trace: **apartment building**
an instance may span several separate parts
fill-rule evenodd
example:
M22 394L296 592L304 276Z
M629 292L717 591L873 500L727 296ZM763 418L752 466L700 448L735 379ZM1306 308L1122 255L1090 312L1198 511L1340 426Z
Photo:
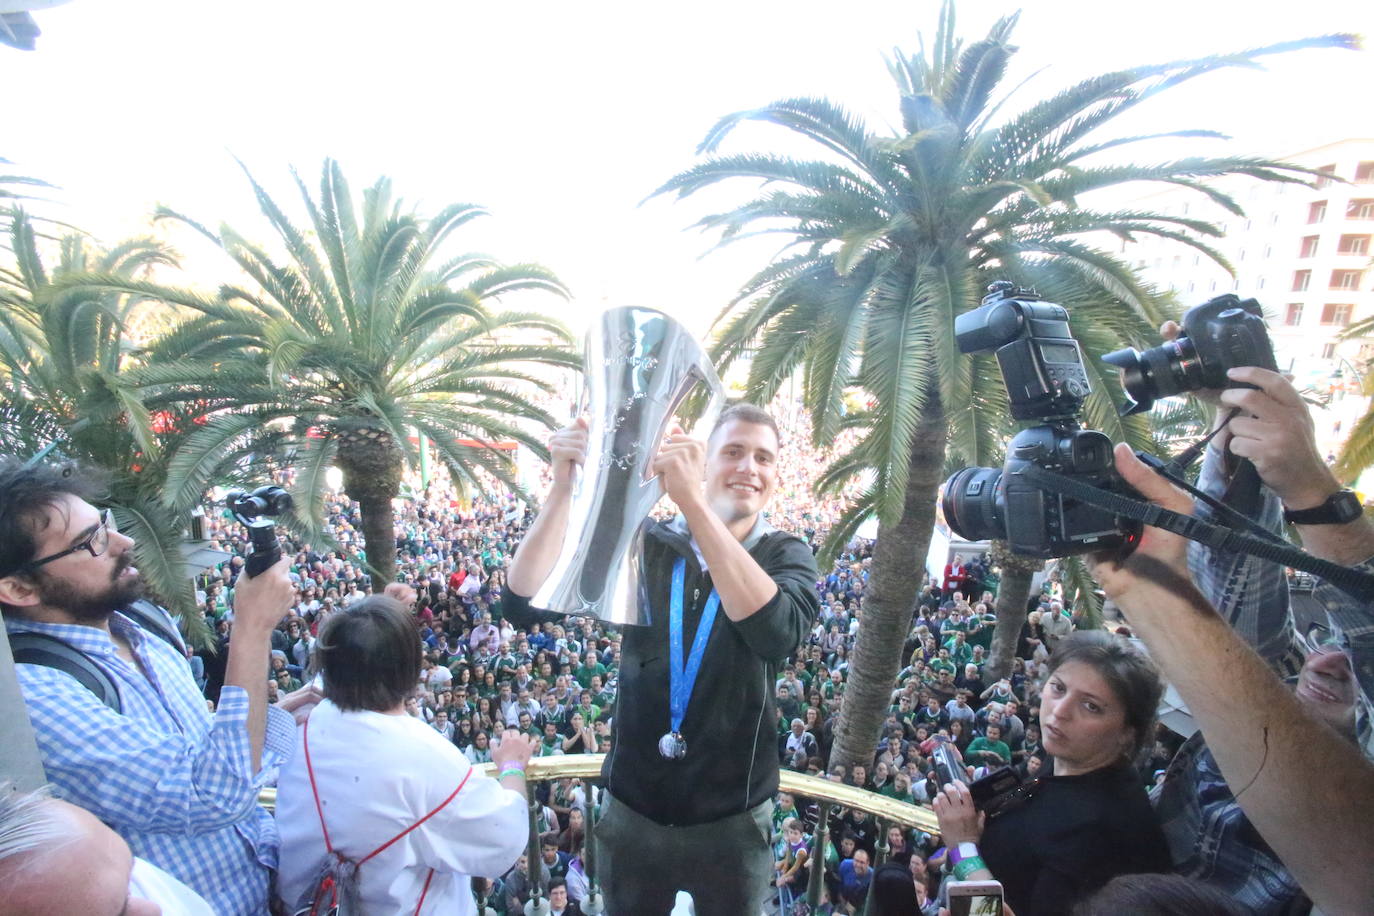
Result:
M1374 358L1374 336L1342 340L1341 334L1349 325L1374 316L1374 180L1374 139L1348 139L1276 157L1326 174L1313 187L1233 178L1208 183L1234 198L1246 212L1240 217L1195 191L1174 188L1137 199L1131 205L1177 217L1208 220L1222 227L1224 237L1207 241L1230 261L1237 274L1234 278L1201 253L1178 242L1147 237L1122 245L1122 252L1152 283L1173 289L1184 305L1195 305L1226 292L1257 299L1264 307L1280 368L1293 374L1297 385L1311 395L1328 401L1326 409L1314 411L1320 448L1334 454L1369 402L1360 390Z

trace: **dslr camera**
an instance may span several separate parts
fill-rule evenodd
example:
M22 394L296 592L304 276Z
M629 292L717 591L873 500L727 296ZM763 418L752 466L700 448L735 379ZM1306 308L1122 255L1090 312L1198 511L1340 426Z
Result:
M1260 306L1255 299L1241 300L1233 294L1225 294L1191 309L1181 319L1182 332L1178 338L1142 352L1131 348L1117 350L1101 358L1119 370L1127 399L1120 412L1124 416L1149 410L1158 399L1206 388L1236 387L1225 375L1229 368L1252 365L1277 372L1277 365Z
M1110 439L1099 431L1080 428L1079 413L1091 389L1080 346L1070 332L1067 310L1009 282L996 281L978 308L956 317L955 339L961 353L996 352L1014 419L1040 421L1016 434L1008 446L1003 468L969 467L958 471L945 482L941 508L949 527L966 540L1004 539L1018 555L1051 558L1115 548L1138 536L1141 527L1108 511L1041 488L1023 477L1026 469L1037 466L1111 492L1136 495L1116 473Z
M225 505L239 522L247 528L252 548L245 564L245 571L250 578L254 577L274 565L282 556L275 530L274 518L291 509L293 505L292 497L282 488L270 485L261 487L249 492L239 489L231 490L226 494Z

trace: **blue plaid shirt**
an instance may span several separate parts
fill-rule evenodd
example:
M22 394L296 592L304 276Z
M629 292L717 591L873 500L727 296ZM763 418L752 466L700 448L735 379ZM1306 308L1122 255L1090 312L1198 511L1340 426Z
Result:
M119 687L123 713L118 715L70 675L41 665L18 664L16 670L48 778L60 796L92 812L127 840L134 854L166 870L198 892L219 913L258 916L267 912L270 878L277 861L278 834L272 817L256 803L263 774L286 759L294 745L295 727L293 717L277 707L269 707L262 773L254 776L247 727L249 703L246 690L226 685L214 716L190 675L186 659L159 637L147 635L130 620L117 613L110 618L110 629L127 640L143 671L119 657L112 637L100 628L6 619L7 630L43 633L57 638L91 656Z
M1244 815L1200 732L1188 739L1170 764L1163 784L1152 793L1176 872L1218 886L1251 912L1273 916L1309 913L1312 905L1293 877ZM1248 556L1215 551L1197 543L1189 544L1189 567L1196 583L1230 625L1282 676L1297 675L1305 658L1293 621L1285 572L1278 564ZM1317 587L1316 597L1326 607L1333 629L1350 639L1353 666L1361 686L1358 721L1361 743L1370 748L1369 696L1374 693L1374 680L1368 676L1374 657L1374 617L1355 600L1323 583ZM1197 487L1217 499L1225 498L1226 482L1218 453L1208 447ZM1274 493L1262 486L1255 520L1270 531L1282 531L1282 506ZM1216 522L1214 510L1199 501L1194 509L1200 518Z

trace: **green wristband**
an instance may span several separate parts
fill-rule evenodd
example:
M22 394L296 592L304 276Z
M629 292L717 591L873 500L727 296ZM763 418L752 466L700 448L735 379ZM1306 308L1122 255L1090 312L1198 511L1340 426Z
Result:
M975 855L961 860L954 866L953 871L955 878L961 881L966 880L970 873L980 870L987 870L986 864L980 856Z
M498 775L498 779L501 779L509 775L516 775L525 780L526 776L523 768L517 767L511 767L502 770Z

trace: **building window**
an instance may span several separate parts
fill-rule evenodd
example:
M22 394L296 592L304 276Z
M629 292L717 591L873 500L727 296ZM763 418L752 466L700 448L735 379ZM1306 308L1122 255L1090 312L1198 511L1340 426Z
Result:
M1315 181L1315 188L1324 188L1330 185L1335 172L1336 164L1328 164L1318 168L1318 172L1322 173Z
M1323 345L1321 353L1321 358L1326 359L1333 359L1335 356L1335 342L1328 342Z
M1327 203L1325 200L1312 203L1309 207L1309 212L1307 222L1310 224L1320 223L1325 219Z
M1338 245L1338 254L1363 256L1369 254L1370 235L1355 235L1347 234L1340 237Z
M1272 246L1266 245L1264 252L1264 257L1267 261L1272 255Z
M1308 258L1313 257L1317 254L1319 241L1319 236L1314 235L1305 237L1302 239L1299 258Z
M1191 293L1195 292L1196 284L1193 280L1188 283L1187 292Z
M1331 275L1329 289L1355 290L1359 288L1362 271L1358 270L1333 270Z
M1311 276L1311 270L1295 270L1292 288L1293 291L1305 291L1309 288Z
M1374 182L1374 161L1365 161L1359 163L1356 168L1355 175L1355 182L1360 183L1367 183Z
M1347 207L1346 214L1346 218L1350 220L1369 220L1374 219L1374 199L1352 199Z
M1257 278L1256 288L1260 290L1264 289L1266 281L1264 277Z
M1323 305L1321 324L1344 327L1349 324L1353 308L1352 304L1328 304Z
M1295 326L1300 325L1302 318L1304 308L1302 303L1289 303L1287 307L1284 325L1291 326Z

